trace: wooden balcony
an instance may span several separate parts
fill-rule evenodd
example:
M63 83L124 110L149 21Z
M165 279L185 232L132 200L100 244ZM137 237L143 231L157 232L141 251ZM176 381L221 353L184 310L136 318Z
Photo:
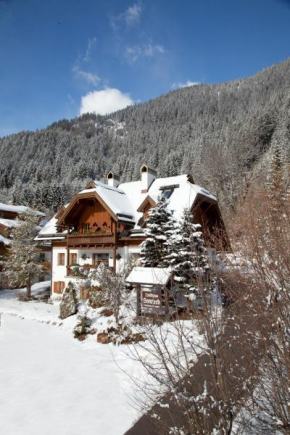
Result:
M101 233L91 234L93 233L87 234L73 234L73 233L68 236L68 246L71 247L89 246L102 245L110 245L115 243L115 237L113 233Z

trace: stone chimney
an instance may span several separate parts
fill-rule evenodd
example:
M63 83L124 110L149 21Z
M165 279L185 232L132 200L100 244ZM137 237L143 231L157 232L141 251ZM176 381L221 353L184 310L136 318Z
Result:
M120 180L119 176L115 174L111 171L107 174L107 180L108 186L113 187L118 187Z
M153 169L144 164L145 165L142 165L140 169L141 177L141 193L147 193L151 185L156 178L157 176L157 172Z

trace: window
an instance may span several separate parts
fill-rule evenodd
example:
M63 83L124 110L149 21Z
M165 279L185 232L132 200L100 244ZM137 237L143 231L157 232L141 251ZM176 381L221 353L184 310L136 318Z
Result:
M65 282L59 281L58 282L54 282L54 293L59 293L60 295L63 291L65 286Z
M83 226L83 232L89 232L90 230L90 224L88 223L84 223Z
M104 264L105 266L109 266L109 254L101 253L97 253L93 254L93 266L99 266L100 264Z
M57 264L60 266L64 266L65 264L65 254L63 253L58 253L58 259Z
M77 253L70 253L70 265L76 265L77 263Z
M41 252L39 255L39 262L44 262L45 260L45 253Z
M173 189L166 189L162 191L162 198L164 198L169 199L173 192Z

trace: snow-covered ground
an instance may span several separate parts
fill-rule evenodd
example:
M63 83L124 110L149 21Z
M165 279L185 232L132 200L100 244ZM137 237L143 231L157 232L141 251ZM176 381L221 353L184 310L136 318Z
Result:
M62 323L58 318L58 306L37 302L18 302L15 298L17 291L2 291L0 295L1 324L0 329L0 409L1 433L7 435L79 435L121 435L127 430L138 416L138 412L129 405L131 384L128 377L122 372L121 367L133 373L138 369L136 362L126 356L126 346L103 345L96 342L94 336L82 343L74 339L70 327L75 318L68 319Z
M51 304L36 301L21 302L16 299L17 291L0 291L0 434L9 435L121 435L128 430L140 414L132 405L132 399L137 391L133 379L140 379L144 374L140 363L131 358L130 346L97 343L95 335L89 336L86 341L81 342L73 338L72 329L76 322L76 315L63 321L58 318L59 308L57 303ZM46 282L33 286L33 293L40 293ZM202 339L196 331L198 340ZM131 378L126 373L130 374Z

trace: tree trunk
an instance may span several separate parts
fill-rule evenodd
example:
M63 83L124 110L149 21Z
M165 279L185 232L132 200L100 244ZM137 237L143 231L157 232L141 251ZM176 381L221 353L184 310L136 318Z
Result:
M26 295L28 299L31 299L31 282L30 277L28 280L27 278L26 285Z

